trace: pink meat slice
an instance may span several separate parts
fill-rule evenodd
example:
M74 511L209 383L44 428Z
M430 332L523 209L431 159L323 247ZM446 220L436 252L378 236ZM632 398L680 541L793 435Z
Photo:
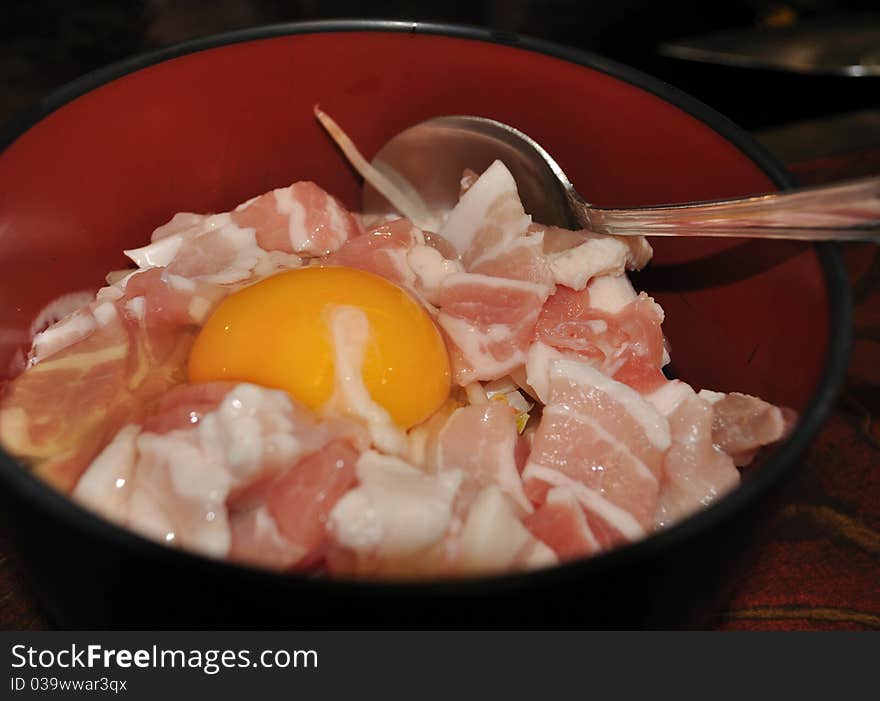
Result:
M122 297L118 300L130 315L141 307L141 302L134 304L134 300L143 299L143 323L148 330L152 330L202 324L213 309L228 292L220 286L202 281L189 280L173 274L168 269L154 268L133 274L127 279Z
M532 507L523 490L522 482L517 465L517 452L519 440L513 409L505 402L493 401L485 405L472 405L456 409L435 436L429 449L433 469L437 471L459 468L472 478L477 486L484 487L494 483L525 513L532 512Z
M143 431L162 435L174 430L182 429L199 423L205 416L214 411L229 392L235 387L235 383L218 381L193 385L186 384L177 386L170 389L151 405L141 424Z
M324 544L328 536L326 526L329 515L338 500L355 482L354 466L360 454L347 441L337 440L303 460L286 472L273 487L267 501L267 507L278 525L279 531L287 540L300 544L309 552L315 552Z
M239 282L249 278L264 252L256 245L252 231L228 224L203 234L183 241L172 259L167 264L168 271L183 278L194 279L204 279L222 284Z
M152 267L167 268L169 272L180 277L220 284L238 283L251 277L260 262L270 257L268 252L258 247L255 229L236 226L229 213L205 215L186 213L178 213L167 223L159 227L153 232L150 244L139 248L125 250L126 255L141 269Z
M546 288L548 294L553 289L552 276L544 256L541 237L523 234L501 245L496 244L496 248L485 251L465 265L468 272L476 274L527 282Z
M450 538L451 571L460 574L488 574L547 567L558 563L558 557L548 545L537 538L522 522L510 498L495 485L487 485L476 494L460 527Z
M522 522L519 509L495 483L480 487L480 482L467 474L456 491L451 515L442 534L425 548L404 554L374 553L357 552L338 543L332 544L328 551L327 568L332 574L363 577L430 578L454 576L496 574L507 571L530 569L556 564L558 559L552 550L532 533ZM408 505L397 503L397 509L408 513L417 523L426 506L424 501L413 501ZM444 479L454 473L447 472L434 474L433 479Z
M101 289L90 302L35 335L28 356L28 366L33 365L86 338L103 327L111 326L121 318L126 321L140 324L155 332L163 327L178 327L202 323L216 304L227 293L220 286L198 281L192 281L170 274L163 268L153 268L140 271L134 271L116 284Z
M582 506L572 491L568 487L562 486L548 490L545 501L536 511L525 518L524 523L536 538L550 547L562 561L591 556L600 550L601 546L589 525Z
M324 556L329 544L327 522L330 512L338 500L355 482L354 466L359 454L347 440L335 440L286 469L264 489L264 499L254 507L238 511L233 510L230 517L232 532L230 558L277 569L306 568L316 565Z
M381 276L401 286L408 288L414 288L414 277L407 260L407 254L413 247L424 243L423 233L407 219L397 219L372 228L364 234L350 239L336 251L325 258L323 262L329 265L341 265L371 272Z
M116 449L116 456L127 456L110 463L100 455L83 475L73 493L75 499L98 508L111 501L116 504L113 519L153 539L207 554L278 568L309 564L320 558L324 547L326 517L335 502L353 482L353 464L365 443L362 430L347 421L323 421L279 391L244 384L212 383L181 387L156 401L141 428L129 425L119 436L137 429L128 451Z
M404 460L367 450L359 458L355 469L358 483L339 500L330 515L330 529L334 539L327 556L327 567L332 573L365 576L401 576L412 577L447 571L450 558L446 542L456 527L460 487L470 480L458 469L430 473L419 469Z
M132 342L123 321L116 320L26 371L7 384L0 406L0 438L6 450L32 467L35 472L57 489L68 492L91 461L126 421L129 412L135 410L134 398L127 390L127 380L133 369L129 360ZM68 391L58 394L57 387L65 387Z
M437 319L450 347L455 379L462 386L476 380L493 380L504 376L523 365L541 307L553 289L552 275L544 258L540 237L529 236L530 219L523 210L512 176L500 162L495 162L469 187L449 216L439 234L457 250L466 272L450 274L442 282L437 303L440 310Z
M740 477L731 457L713 443L713 407L698 396L688 385L675 380L657 392L676 395L667 405L672 407L668 414L671 440L671 446L664 459L658 504L654 519L657 528L666 527L706 507L738 485Z
M536 339L561 351L574 353L615 379L643 393L654 391L666 381L662 371L664 360L664 340L661 327L663 312L644 292L615 313L591 305L589 287L578 292L563 286L558 286L541 311L536 327Z
M322 256L338 249L348 240L361 233L358 222L338 201L313 182L303 180L285 188L276 189L242 204L231 213L232 221L241 228L255 228L258 245L265 250L300 254L308 256Z
M640 236L630 236L616 237L593 233L587 230L571 231L551 226L533 225L533 230L543 232L544 250L557 283L580 291L593 277L609 275L624 275L625 270L639 270L650 261L653 251L646 239Z
M210 219L211 215L207 215L187 212L179 212L174 215L171 220L155 229L151 236L151 241L154 242L164 238L180 235L186 238L191 238L206 232L210 227Z
M536 501L544 499L550 486L567 486L572 490L586 511L591 524L596 520L617 540L633 540L642 536L651 528L656 509L663 458L670 442L668 422L659 412L630 387L609 378L586 363L563 359L552 361L549 370L549 397L533 441L533 447L523 474L526 493Z
M31 366L7 385L0 406L0 435L7 448L58 489L69 491L95 456L125 423L140 421L145 406L185 379L185 364L189 349L203 317L222 294L217 287L205 284L179 285L177 280L160 269L151 269L131 276L124 287L105 288L90 306L59 322L35 339ZM77 334L64 333L65 325L78 324ZM54 390L63 385L66 391L60 394ZM56 399L47 403L48 395Z
M251 509L230 514L229 525L231 541L228 556L230 560L267 569L286 570L306 567L310 556L319 559L321 555L308 553L304 547L286 538L280 533L277 523L264 504Z
M224 285L237 284L301 264L299 256L315 257L325 255L339 248L349 239L361 233L360 224L338 201L312 182L297 182L288 187L276 189L247 201L231 212L206 215L180 213L154 231L149 245L125 252L139 267L165 267L175 275Z
M739 393L724 394L720 399L714 396L713 410L712 439L717 446L732 457L736 465L743 466L750 463L758 449L782 439L789 431L797 416L792 410L783 410L756 397Z
M438 301L440 310L437 320L447 340L456 382L463 386L476 380L487 381L501 378L523 365L534 334L535 326L547 288L528 282L467 273L453 273L447 277L441 288Z

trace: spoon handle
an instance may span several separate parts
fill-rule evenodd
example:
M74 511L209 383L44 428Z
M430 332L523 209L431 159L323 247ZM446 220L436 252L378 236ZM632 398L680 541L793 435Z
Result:
M630 209L601 209L577 201L572 204L582 224L594 232L616 235L683 236L791 239L815 241L880 241L880 177L874 176L840 183L735 199Z

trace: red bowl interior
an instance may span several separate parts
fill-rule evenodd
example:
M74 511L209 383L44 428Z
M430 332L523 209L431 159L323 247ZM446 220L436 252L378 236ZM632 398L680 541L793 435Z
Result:
M40 121L9 145L0 158L0 366L6 369L39 307L63 292L98 288L108 270L127 266L120 250L146 243L152 230L178 211L222 211L260 192L302 179L313 180L354 208L359 202L359 182L314 120L311 107L317 102L343 125L368 157L395 132L430 116L459 113L486 115L518 127L546 147L585 197L600 205L636 205L732 196L774 190L774 183L750 157L703 122L653 94L597 70L512 46L429 34L369 31L272 37L201 50L143 68L83 94ZM698 387L747 391L803 410L817 389L826 355L829 302L819 257L812 247L796 244L656 240L654 270L638 280L664 307L676 374Z

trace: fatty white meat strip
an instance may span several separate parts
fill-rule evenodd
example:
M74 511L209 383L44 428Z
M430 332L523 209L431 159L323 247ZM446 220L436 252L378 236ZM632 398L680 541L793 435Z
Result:
M420 471L403 460L368 450L362 454L356 465L356 474L360 484L340 498L330 515L329 527L339 544L354 551L361 557L396 558L407 557L429 548L442 540L451 522L453 501L462 481L462 470L450 470L432 475Z
M389 413L372 399L362 379L362 367L370 332L369 322L362 309L346 306L337 306L329 309L325 322L329 326L334 352L335 391L332 397L320 411L326 416L349 416L363 422L368 429L374 446L385 453L393 455L406 455L408 445L405 432L395 424Z

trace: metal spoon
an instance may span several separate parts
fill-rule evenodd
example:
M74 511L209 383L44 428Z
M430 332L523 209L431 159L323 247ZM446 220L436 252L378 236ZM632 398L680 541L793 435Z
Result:
M439 217L459 201L459 182L466 167L480 174L497 158L512 172L526 211L538 222L613 235L688 236L731 237L851 241L880 241L880 177L871 177L828 185L732 199L635 208L602 208L591 205L578 194L558 164L539 144L517 129L491 119L472 116L448 116L426 120L397 134L378 151L371 164L405 190L418 192L429 211ZM365 185L363 196L364 211L371 213L394 212L394 208L371 186Z

